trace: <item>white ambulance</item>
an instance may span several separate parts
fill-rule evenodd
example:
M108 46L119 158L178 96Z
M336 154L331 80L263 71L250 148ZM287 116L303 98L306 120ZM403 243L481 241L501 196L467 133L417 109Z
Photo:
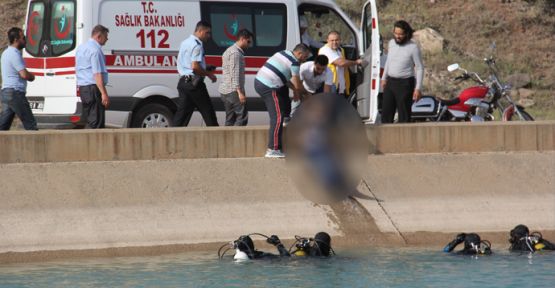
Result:
M374 0L368 1L363 8L362 28L356 27L345 13L331 0L228 0L224 1L200 0L29 0L25 30L27 41L24 56L28 69L36 75L36 80L28 85L27 95L40 128L69 128L82 126L80 99L77 94L75 70L75 52L78 45L89 39L92 28L99 23L110 29L109 40L103 48L109 74L108 94L111 98L111 103L106 113L106 125L110 127L172 127L172 119L176 106L178 74L176 68L177 53L181 42L193 33L196 23L201 20L206 20L212 24L212 40L204 46L207 63L217 66L216 74L221 77L221 56L227 47L236 41L236 32L243 27L255 33L253 46L246 51L246 84L247 104L252 119L256 119L256 114L263 115L258 124L267 124L267 116L263 102L253 89L254 78L258 70L270 56L281 50L291 49L300 42L299 15L304 15L309 23L308 33L315 39L323 42L329 31L337 29L341 34L347 58L353 59L363 56L371 63L362 71L353 74L360 116L367 122L374 122L377 112L377 96L379 87L380 53L377 11ZM207 83L208 89L218 115L220 124L224 123L222 102L217 91L219 82ZM191 125L202 125L202 119L196 115L192 119Z

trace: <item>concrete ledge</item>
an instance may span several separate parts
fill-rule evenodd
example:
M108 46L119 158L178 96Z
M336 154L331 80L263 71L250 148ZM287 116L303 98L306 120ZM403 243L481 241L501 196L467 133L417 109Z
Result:
M437 153L454 152L458 153L471 152L548 151L555 151L555 121L539 121L537 122L494 122L472 123L439 123L405 124L385 125L370 127L367 131L371 145L370 153L380 154L397 153Z
M267 142L267 126L252 127L186 128L152 129L129 129L75 130L65 131L47 130L35 132L20 131L0 132L0 163L66 162L75 161L100 161L213 158L261 157L264 153ZM367 132L370 143L369 152L375 154L404 153L483 152L522 151L555 151L555 121L543 122L515 122L403 124L368 126Z
M245 128L222 127L218 128L177 128L155 129L113 129L91 130L47 130L34 132L30 131L13 131L0 133L0 163L64 162L79 161L101 161L202 158L227 158L260 156L264 154L267 141L267 127L251 127Z

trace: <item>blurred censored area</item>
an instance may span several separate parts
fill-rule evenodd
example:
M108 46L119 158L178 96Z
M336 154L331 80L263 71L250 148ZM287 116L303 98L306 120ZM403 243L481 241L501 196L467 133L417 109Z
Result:
M303 101L300 107L296 111L287 127L285 140L288 170L292 179L301 193L305 198L318 204L330 204L344 199L350 196L363 196L356 189L362 178L362 173L368 158L368 142L365 128L356 110L344 98L332 93L321 93L312 96L307 100Z

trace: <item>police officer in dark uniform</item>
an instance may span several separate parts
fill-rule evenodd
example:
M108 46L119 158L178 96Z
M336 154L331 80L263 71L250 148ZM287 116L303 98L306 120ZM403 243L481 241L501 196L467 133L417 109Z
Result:
M105 110L109 107L110 101L106 87L108 80L108 74L105 59L101 46L105 45L108 40L109 29L101 25L98 25L93 28L90 39L79 46L76 51L75 61L76 78L83 109L83 119L87 121L86 128L96 129L105 127Z
M201 21L196 24L195 32L181 43L177 60L177 68L180 76L177 88L179 93L178 99L176 100L177 108L173 121L173 126L187 126L193 113L195 108L200 112L207 126L218 126L217 118L204 81L204 77L208 77L212 82L216 82L216 78L213 73L213 66L207 66L205 60L203 43L209 40L211 36L211 25L205 21Z

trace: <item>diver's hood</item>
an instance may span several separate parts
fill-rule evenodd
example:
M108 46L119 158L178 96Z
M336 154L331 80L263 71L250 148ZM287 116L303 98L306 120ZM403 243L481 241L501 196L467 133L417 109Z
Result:
M325 232L320 232L315 235L314 240L316 243L313 248L317 248L317 249L319 256L328 256L330 255L331 243L331 238L329 234Z
M247 235L243 235L238 238L238 240L236 240L237 246L237 250L239 250L247 254L252 254L254 251L254 244L251 238Z
M529 235L529 230L527 226L521 224L519 225L518 225L513 229L510 231L510 235L511 239L513 239L517 240L523 237L525 237Z
M464 242L465 248L465 249L469 249L473 248L473 243L475 247L476 246L480 245L481 239L479 235L475 233L468 233L470 234L466 234Z

